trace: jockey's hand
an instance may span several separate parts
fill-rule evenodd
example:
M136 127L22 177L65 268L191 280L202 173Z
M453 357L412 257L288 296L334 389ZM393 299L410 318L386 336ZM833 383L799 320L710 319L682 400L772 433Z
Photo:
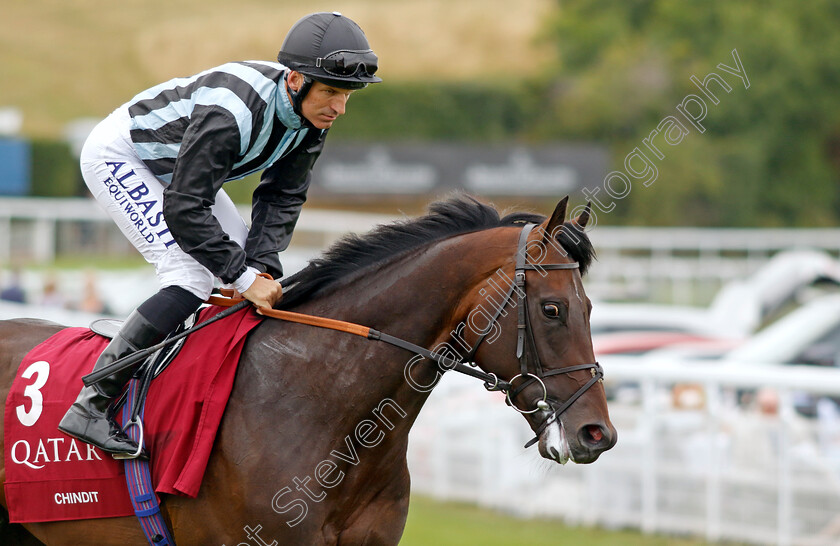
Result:
M253 303L257 308L272 308L282 298L282 286L277 282L261 276L257 276L255 280L248 289L243 292L242 296Z

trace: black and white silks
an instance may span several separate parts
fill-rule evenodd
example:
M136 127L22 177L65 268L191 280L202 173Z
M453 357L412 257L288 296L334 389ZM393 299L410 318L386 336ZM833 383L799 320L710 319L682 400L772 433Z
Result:
M183 250L225 282L233 282L250 266L278 278L283 276L278 254L288 246L311 180L311 168L322 150L327 131L308 127L294 111L285 89L286 67L278 63L250 61L225 64L188 78L176 78L138 94L127 105L130 118L130 136L138 156L166 187L163 208L165 219L175 240ZM227 236L210 210L216 194L224 183L263 170L260 183L253 195L252 222L244 250Z

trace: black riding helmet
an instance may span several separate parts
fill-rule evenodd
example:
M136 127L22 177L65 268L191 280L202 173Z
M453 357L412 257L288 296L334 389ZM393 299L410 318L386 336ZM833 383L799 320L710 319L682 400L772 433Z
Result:
M378 67L378 59L371 49L363 31L355 22L337 12L323 12L307 15L294 24L287 34L277 58L279 62L305 76L304 86L292 97L296 111L300 112L300 104L311 86L313 80L335 87L345 89L361 89L372 83L382 82L381 78L374 75Z

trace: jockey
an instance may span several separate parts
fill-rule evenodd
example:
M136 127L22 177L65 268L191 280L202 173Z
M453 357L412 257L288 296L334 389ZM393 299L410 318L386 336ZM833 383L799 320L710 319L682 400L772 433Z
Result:
M374 75L379 63L359 25L336 12L303 16L287 33L276 63L259 61L228 63L187 78L174 79L141 93L104 119L90 134L81 154L81 169L88 188L146 260L154 265L162 289L139 306L128 318L93 366L96 371L127 355L160 342L209 297L216 278L231 285L257 307L271 308L281 297L281 285L257 274L267 273L278 279L283 275L278 253L287 248L309 186L313 164L320 155L329 127L343 113L350 94L382 79ZM138 445L116 424L109 406L135 371L128 367L83 390L59 424L59 430L123 459L137 452ZM221 185L261 170L261 181L254 192L250 230Z

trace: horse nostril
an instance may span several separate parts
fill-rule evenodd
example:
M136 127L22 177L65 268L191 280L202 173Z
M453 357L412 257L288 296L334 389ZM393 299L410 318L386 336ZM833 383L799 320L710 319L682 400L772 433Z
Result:
M605 437L609 435L607 434L602 426L594 424L584 426L581 431L580 436L584 443L591 446L596 447L608 441L609 440Z

